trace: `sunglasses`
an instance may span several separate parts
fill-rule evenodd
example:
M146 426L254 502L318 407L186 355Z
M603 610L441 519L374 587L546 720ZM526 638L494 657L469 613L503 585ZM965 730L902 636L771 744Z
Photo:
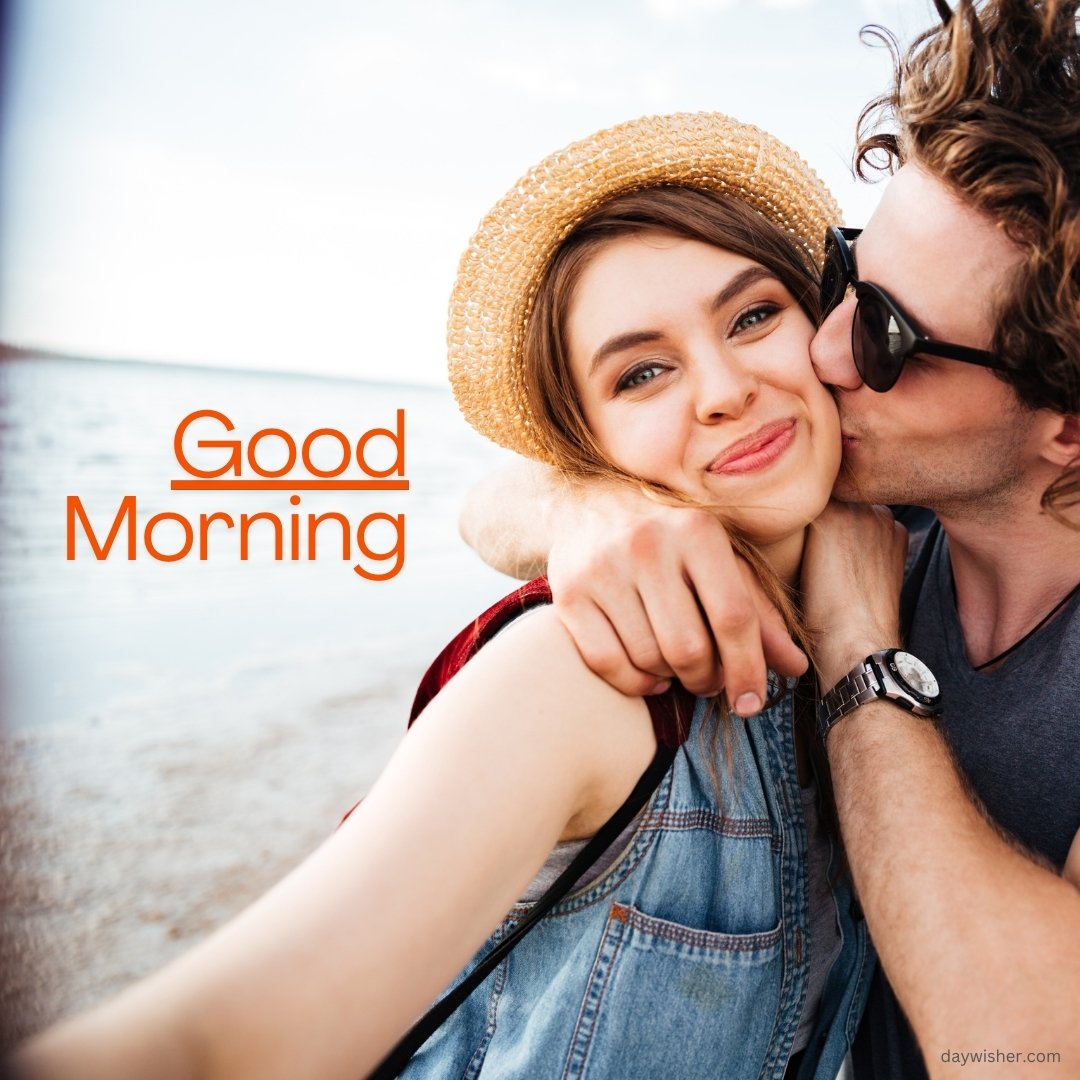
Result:
M843 301L849 288L853 288L857 301L852 327L852 349L856 369L863 383L876 392L889 391L898 380L907 359L917 354L933 355L1003 371L1007 366L997 355L986 351L934 340L924 336L913 322L879 286L858 279L851 243L863 230L833 226L826 231L824 266L820 286L822 322Z

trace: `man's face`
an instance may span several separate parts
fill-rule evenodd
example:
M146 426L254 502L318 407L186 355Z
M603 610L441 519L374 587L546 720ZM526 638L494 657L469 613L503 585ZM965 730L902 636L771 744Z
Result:
M863 385L854 366L851 348L851 325L856 302L852 294L821 325L810 350L819 378L835 387L844 441L844 464L834 495L849 500L923 505L947 516L993 516L1004 512L1013 495L1024 488L1035 415L1021 405L1013 389L987 369L948 359L918 356L908 360L895 387L882 395ZM929 338L984 349L991 347L994 303L1007 276L1022 254L995 224L954 198L940 182L914 164L907 164L897 172L854 248L858 277L882 287Z

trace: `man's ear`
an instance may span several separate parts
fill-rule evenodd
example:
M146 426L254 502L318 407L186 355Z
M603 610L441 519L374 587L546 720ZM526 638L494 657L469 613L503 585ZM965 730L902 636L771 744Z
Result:
M1080 415L1048 413L1051 420L1047 427L1046 436L1042 443L1041 455L1045 461L1059 468L1065 468L1080 460Z

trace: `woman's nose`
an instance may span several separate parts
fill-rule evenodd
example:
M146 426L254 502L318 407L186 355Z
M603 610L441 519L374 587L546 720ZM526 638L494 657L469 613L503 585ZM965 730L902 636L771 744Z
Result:
M751 368L732 355L730 350L722 350L715 354L704 357L698 366L696 382L696 410L699 421L703 423L711 423L723 417L739 417L758 392L759 380Z
M818 379L825 384L848 390L854 390L861 386L862 381L855 367L851 341L853 320L857 301L850 294L823 322L811 342L810 355Z

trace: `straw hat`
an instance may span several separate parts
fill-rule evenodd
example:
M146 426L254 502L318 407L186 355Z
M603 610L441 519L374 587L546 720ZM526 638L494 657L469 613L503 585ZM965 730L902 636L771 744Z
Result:
M448 328L449 375L455 396L465 418L482 434L508 449L545 461L551 459L534 424L523 381L522 341L541 277L560 243L587 215L616 195L650 187L674 185L719 190L741 200L796 239L809 267L818 270L826 227L841 220L841 209L819 178L795 152L768 133L719 113L686 113L640 118L597 133L546 158L522 178L484 218L461 259L450 302Z

